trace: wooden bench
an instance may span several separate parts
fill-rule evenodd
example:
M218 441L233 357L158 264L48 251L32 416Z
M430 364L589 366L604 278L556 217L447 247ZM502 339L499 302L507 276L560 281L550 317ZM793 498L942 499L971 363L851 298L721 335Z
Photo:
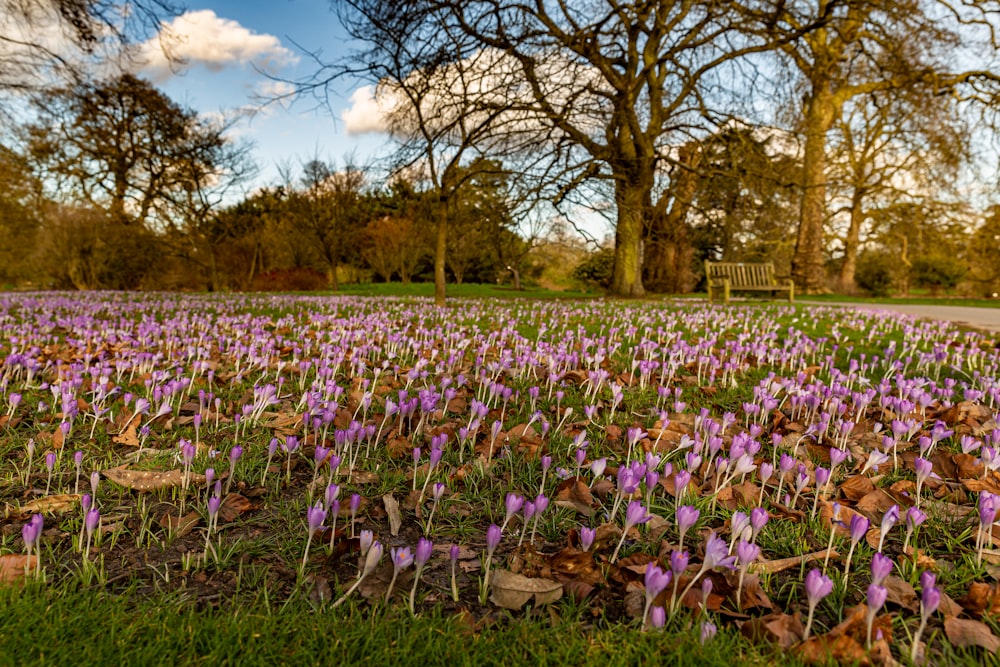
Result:
M774 296L780 292L787 292L789 303L794 302L794 282L790 279L786 279L781 283L774 277L774 268L771 262L757 263L713 262L706 260L704 264L708 291L708 297L710 304L718 293L718 288L722 288L723 303L729 303L731 291L760 291L769 292Z

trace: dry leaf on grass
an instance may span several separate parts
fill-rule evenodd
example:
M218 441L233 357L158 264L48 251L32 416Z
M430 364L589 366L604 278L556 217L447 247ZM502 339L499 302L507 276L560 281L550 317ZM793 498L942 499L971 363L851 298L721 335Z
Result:
M167 513L163 514L158 521L160 525L168 530L174 537L182 537L190 533L201 521L201 515L196 511L192 511L182 517L175 516Z
M826 558L827 550L823 550L804 555L769 561L762 561L751 565L749 571L757 573L768 573L772 574L796 567L815 560L820 560ZM840 555L834 550L830 550L830 561L838 559Z
M390 525L390 534L397 537L402 524L402 518L400 513L398 501L390 494L385 494L382 498L389 521Z
M754 644L769 643L787 649L800 641L804 633L804 628L798 616L781 613L774 613L748 620L741 625L740 630L741 634Z
M883 584L887 590L887 600L890 602L914 612L918 610L919 606L917 599L917 595L913 587L907 581L895 576L888 576Z
M584 482L578 478L570 478L561 483L556 493L555 505L572 509L588 517L594 515L593 498L589 486Z
M370 484L378 482L379 478L376 473L354 469L350 474L350 483L355 484Z
M17 507L8 505L5 512L5 516L22 516L33 513L59 514L76 509L80 506L80 494L58 494L46 496Z
M833 504L826 501L821 501L819 514L821 522L824 526L832 526L837 534L842 537L850 537L850 531L849 527L854 516L860 514L845 506L840 507L839 519L835 524L833 521Z
M795 647L795 652L803 661L813 664L825 665L830 663L831 659L840 664L860 664L864 663L867 653L861 644L852 637L845 635L834 636L830 635L822 635L813 637Z
M24 577L26 565L29 571L31 571L38 567L38 557L19 554L5 554L0 557L0 584L8 584L21 582Z
M501 569L491 573L489 583L491 592L490 599L493 603L502 608L515 610L519 609L533 598L536 605L543 605L557 601L562 595L563 589L561 584L550 579L542 578L530 578Z
M102 471L102 475L109 480L127 488L142 491L150 491L183 486L184 471L179 469L165 471L140 471L119 467ZM189 472L189 485L199 485L205 482L204 475Z
M228 522L233 520L245 512L254 508L253 503L241 494L237 493L230 493L225 496L219 508L219 514L223 521Z
M894 506L898 504L885 490L879 488L867 494L856 502L855 509L859 512L864 514L874 523L881 519L882 515Z
M966 595L957 601L964 609L968 613L977 617L985 613L995 613L1000 611L1000 588L980 582L974 582L970 584L969 589Z
M952 644L963 647L979 646L995 654L1000 648L1000 640L995 636L987 625L980 621L968 619L960 619L953 617L948 617L944 623L945 633Z
M141 415L136 415L128 424L124 426L118 434L111 438L114 443L135 447L139 447L141 443L137 431L141 419Z

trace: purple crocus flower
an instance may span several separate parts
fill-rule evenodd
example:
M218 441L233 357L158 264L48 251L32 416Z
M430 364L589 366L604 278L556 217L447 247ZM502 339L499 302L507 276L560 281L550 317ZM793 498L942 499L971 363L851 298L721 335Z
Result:
M893 505L883 516L880 528L880 537L877 551L881 552L883 548L884 540L889 531L899 520L899 509L898 505Z
M451 582L452 598L454 602L458 602L459 598L459 594L457 582L457 564L460 553L460 549L458 545L452 544L449 550L449 556L451 568Z
M421 574L423 569L433 552L433 543L422 536L418 541L413 559L416 570L413 583L408 601L408 606L411 613L415 613L415 597Z
M427 563L433 552L433 542L421 536L418 541L415 551L414 562L419 570Z
M700 516L700 510L690 505L678 506L675 514L675 518L679 534L679 539L678 550L683 550L683 543L686 532L696 524Z
M823 574L819 569L814 568L807 575L805 581L805 589L807 598L808 610L807 620L804 632L803 640L808 640L812 622L816 606L820 601L832 592L833 587L833 583L831 579Z
M881 585L885 580L893 571L894 564L891 558L881 553L875 553L872 558L871 564L872 580L873 584Z
M920 575L921 593L921 616L928 617L938 609L941 599L941 593L940 589L936 587L936 576L933 572L925 571Z
M690 483L691 477L691 473L687 470L679 470L675 475L675 494L677 499L681 499Z
M208 501L207 506L211 526L217 518L220 507L221 507L222 501L221 497L216 495L211 495Z
M735 556L730 556L728 547L723 539L719 538L713 530L710 534L705 546L705 556L702 569L706 571L719 567L732 570L736 559Z
M31 551L36 544L42 532L44 524L44 517L40 514L33 514L29 521L22 526L22 538L30 555Z
M414 563L414 557L409 547L394 547L390 550L392 565L397 572L408 567Z
M937 609L940 603L942 595L940 589L936 587L936 577L931 571L925 571L920 575L921 596L920 608L921 618L920 624L913 637L910 658L912 663L917 664L918 652L920 644L920 638L926 628L927 622Z
M635 526L643 524L649 521L652 517L639 500L632 500L626 508L626 513L625 524L619 541L611 557L610 562L614 563L630 529Z
M590 550L596 536L596 530L588 527L582 527L579 532L580 544L582 551L586 552Z
M647 564L644 576L644 582L645 594L649 602L666 589L670 582L672 573L662 570L654 561Z
M867 605L868 609L866 619L866 645L870 649L872 640L872 632L874 620L878 612L885 603L888 592L886 588L872 582L867 589Z
M487 552L489 557L493 555L502 538L502 529L495 524L491 524L487 530L486 539Z
M666 619L666 611L664 607L660 606L654 606L649 613L649 625L653 628L661 628L665 625Z
M25 562L25 575L27 576L30 568L32 551L33 552L43 531L44 521L42 514L33 514L29 521L22 526L22 538L25 544L27 558ZM36 574L40 571L39 566L36 566ZM36 562L40 560L36 556Z
M671 552L670 561L671 570L674 576L675 581L681 576L688 566L690 557L687 551L675 550Z
M649 521L652 517L639 500L633 500L628 504L626 511L625 530L634 526L643 524Z
M501 527L501 531L506 528L511 519L520 511L525 501L524 497L518 494L511 492L506 494L505 505L506 515Z
M307 513L307 520L308 530L310 534L314 533L322 527L322 524L326 517L326 512L320 503L317 504L308 508Z
M710 621L705 621L701 624L700 631L700 643L703 645L712 640L717 635L717 626Z
M762 507L754 507L750 513L751 537L750 541L755 542L756 538L759 533L767 523L769 519L769 515L766 509Z

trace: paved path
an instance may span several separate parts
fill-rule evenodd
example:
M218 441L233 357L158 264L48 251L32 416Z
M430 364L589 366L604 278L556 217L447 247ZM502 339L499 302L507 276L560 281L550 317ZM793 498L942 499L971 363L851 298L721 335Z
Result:
M948 306L900 304L849 303L845 302L810 302L804 299L799 302L804 304L837 306L868 310L886 310L928 319L944 320L980 329L996 332L1000 332L1000 308L983 308L959 306Z

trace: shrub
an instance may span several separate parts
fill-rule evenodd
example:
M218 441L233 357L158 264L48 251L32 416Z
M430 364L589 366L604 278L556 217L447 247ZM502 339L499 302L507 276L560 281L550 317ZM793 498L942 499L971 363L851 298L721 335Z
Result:
M572 278L587 285L607 288L611 285L614 263L614 254L612 249L601 249L582 260L572 271Z
M858 257L855 276L857 285L874 296L888 296L892 291L896 282L896 278L893 268L893 258L887 251L865 251Z
M322 272L306 267L283 269L262 273L255 277L251 288L255 291L318 291L328 288L328 284L326 276Z
M933 294L937 294L941 289L949 290L955 287L960 282L967 272L967 267L964 261L956 257L936 254L917 257L913 260L910 275L916 286L929 288Z

